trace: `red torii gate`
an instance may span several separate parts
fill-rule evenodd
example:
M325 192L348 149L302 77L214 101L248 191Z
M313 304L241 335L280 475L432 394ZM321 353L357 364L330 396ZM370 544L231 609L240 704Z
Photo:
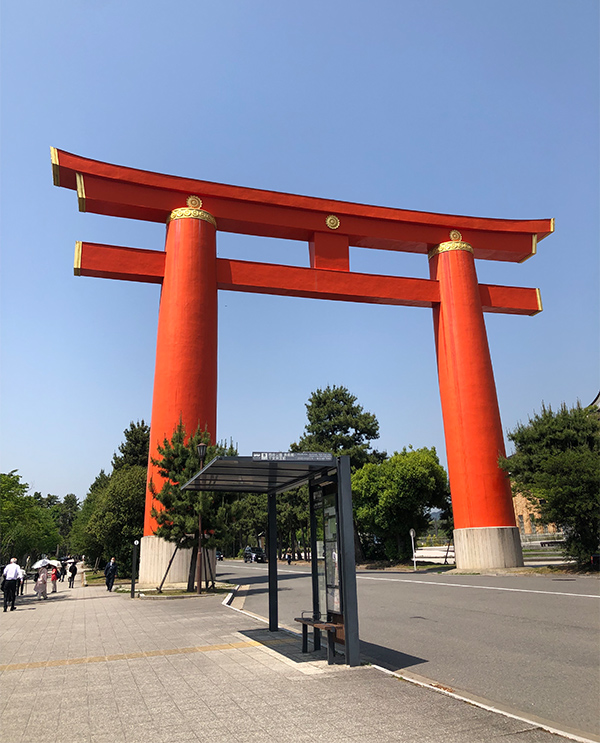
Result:
M54 184L77 191L80 211L167 224L165 252L83 242L76 243L75 274L161 284L151 431L151 457L156 455L157 444L170 437L180 417L190 432L200 426L216 438L217 364L217 291L226 290L382 304L430 307L433 311L439 380L454 516L457 565L463 568L515 566L523 563L508 480L496 463L505 450L483 312L533 315L542 310L539 289L478 284L474 259L522 262L535 254L537 242L553 232L553 220L505 220L446 215L363 205L234 186L154 173L91 160L51 148ZM216 230L304 241L309 245L310 268L216 258ZM349 246L419 253L429 257L430 280L355 273L349 270ZM154 533L153 498L148 489L143 542ZM161 479L150 463L148 478Z

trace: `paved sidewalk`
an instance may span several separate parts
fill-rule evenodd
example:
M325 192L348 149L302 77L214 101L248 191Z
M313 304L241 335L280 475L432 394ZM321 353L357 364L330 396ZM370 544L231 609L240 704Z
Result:
M3 614L0 626L1 742L6 743L161 743L210 740L220 743L294 743L372 741L379 743L474 743L496 741L507 743L555 743L563 739L535 726L476 707L434 691L409 684L368 665L351 669L343 665L328 666L322 655L300 654L300 639L285 632L271 634L260 621L222 605L222 596L132 600L128 594L108 593L103 586L68 589L64 583L58 593L39 603L32 595L19 598L17 611Z

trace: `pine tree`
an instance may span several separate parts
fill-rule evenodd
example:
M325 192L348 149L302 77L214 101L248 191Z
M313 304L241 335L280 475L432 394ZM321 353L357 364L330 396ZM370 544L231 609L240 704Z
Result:
M200 470L200 460L197 450L198 443L207 443L205 464L220 455L233 456L238 453L232 443L228 445L221 444L211 445L209 432L198 429L192 436L187 436L184 424L180 420L170 440L165 438L162 445L158 446L158 457L152 460L163 480L158 489L157 483L151 482L150 487L154 497L164 507L160 510L153 508L152 513L158 524L156 535L168 541L177 543L182 548L193 548L188 581L188 590L193 591L199 532L199 519L201 515L203 533L211 533L210 537L203 536L202 546L209 548L215 546L215 534L222 525L219 515L219 505L222 499L216 499L215 494L195 491L184 491L180 488Z
M596 407L582 408L580 404L569 410L564 403L557 412L542 404L541 414L534 414L527 425L519 424L507 437L515 444L515 453L507 458L501 458L499 464L510 476L514 492L521 492L536 506L544 523L556 523L565 533L565 553L576 561L582 567L590 564L590 556L600 548L600 418Z
M141 466L147 469L149 453L150 429L143 419L135 423L131 421L128 429L124 430L125 441L118 447L120 454L114 453L112 461L113 472L125 466Z
M379 439L379 424L374 414L365 411L345 386L327 386L324 390L318 389L312 393L306 406L308 422L303 435L298 442L291 445L291 451L314 451L329 452L337 456L348 455L351 459L351 464L354 469L362 466L368 461L382 461L387 455L370 449L371 441Z

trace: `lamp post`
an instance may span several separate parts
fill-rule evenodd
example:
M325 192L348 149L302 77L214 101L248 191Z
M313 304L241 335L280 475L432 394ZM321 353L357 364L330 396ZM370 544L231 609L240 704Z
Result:
M202 556L203 552L202 547L202 515L200 511L199 516L199 533L198 542L197 565L197 592L199 595L202 591ZM200 461L200 470L202 470L204 465L204 459L206 455L207 445L206 443L201 443L196 446Z

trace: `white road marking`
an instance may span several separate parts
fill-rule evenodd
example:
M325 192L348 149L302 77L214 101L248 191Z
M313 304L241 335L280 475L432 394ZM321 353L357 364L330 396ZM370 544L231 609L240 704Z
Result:
M432 586L460 587L464 588L488 590L511 592L517 592L537 594L589 598L600 599L600 595L571 593L555 591L546 591L530 589L500 587L494 586L486 586L444 582L436 581L429 581L396 577L390 577L368 576L357 572L356 577L361 580L402 582ZM278 573L292 573L296 574L311 575L310 571L292 570L278 567ZM256 570L259 566L235 565L236 569L242 568ZM263 570L267 571L267 566L260 566Z
M472 585L468 584L450 583L435 581L428 581L412 579L368 576L357 574L357 579L380 581L386 581L403 582L419 584L424 584L430 586L436 586L459 587L477 589L513 592L518 592L538 594L577 597L600 599L600 595L571 593L554 591L544 591L531 589L511 588L491 586Z

